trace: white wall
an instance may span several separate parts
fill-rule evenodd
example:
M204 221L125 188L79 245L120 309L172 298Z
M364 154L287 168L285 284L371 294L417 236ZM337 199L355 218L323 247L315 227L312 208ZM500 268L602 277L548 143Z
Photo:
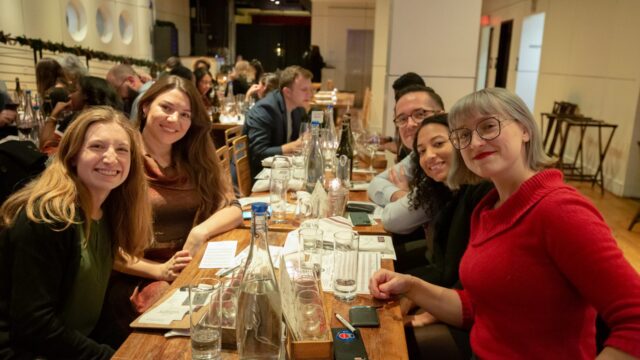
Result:
M345 83L347 60L347 30L374 30L375 0L313 0L312 5L311 34L311 44L318 45L325 62L329 66L336 67L330 71L331 77L323 76L323 80L332 78L336 87L340 89L345 88Z
M638 157L634 157L635 162L631 162L630 152L637 154L638 148L633 140L639 131L636 119L638 108L637 104L640 91L640 44L637 40L640 35L640 2L633 0L624 0L612 2L603 2L596 0L553 0L538 9L547 13L538 87L536 113L550 109L554 100L564 99L579 104L581 112L586 115L619 125L604 165L607 188L618 195L640 195L640 177ZM597 152L597 133L589 132L584 143L588 148L587 157L591 168L595 168ZM628 173L635 174L628 177Z
M640 137L640 98L640 44L637 40L640 35L640 2L635 0L604 1L594 0L547 0L533 2L529 0L484 0L483 14L490 15L492 24L498 24L502 20L514 18L514 28L508 87L512 91L515 87L515 60L517 55L513 51L518 48L522 21L525 16L538 12L546 12L545 27L534 116L539 117L540 112L550 111L554 101L568 101L579 104L581 114L619 125L604 164L605 184L607 189L619 195L630 196L640 196L640 159L637 142ZM594 172L597 162L597 132L589 131L585 138L587 172ZM575 150L575 143L569 143L567 155L573 157ZM499 39L494 29L494 43Z
M447 109L459 98L475 90L476 64L480 27L481 0L464 1L438 0L405 0L403 1L392 1L389 16L389 34L387 70L384 88L374 87L373 92L383 92L386 100L385 117L381 119L385 134L393 134L394 126L392 122L394 102L392 82L406 72L413 71L422 76L427 84L436 90L444 100Z

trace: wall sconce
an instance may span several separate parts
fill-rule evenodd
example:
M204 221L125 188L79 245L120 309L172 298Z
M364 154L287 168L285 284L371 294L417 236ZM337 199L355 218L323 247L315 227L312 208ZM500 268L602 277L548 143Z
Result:
M285 52L284 48L281 47L280 43L277 43L277 45L275 49L275 52L278 57L280 57L284 56L284 52Z

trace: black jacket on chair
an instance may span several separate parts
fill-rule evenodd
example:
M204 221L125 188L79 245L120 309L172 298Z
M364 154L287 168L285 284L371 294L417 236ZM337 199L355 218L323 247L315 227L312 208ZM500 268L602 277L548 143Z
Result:
M296 108L291 112L292 124L287 124L287 117L285 103L282 93L278 90L271 92L264 98L255 104L247 113L243 132L248 138L251 174L252 178L258 174L262 169L261 161L267 157L282 154L282 145L298 138L299 133L300 123L307 112L302 108ZM286 139L287 129L291 125L291 135L290 139Z

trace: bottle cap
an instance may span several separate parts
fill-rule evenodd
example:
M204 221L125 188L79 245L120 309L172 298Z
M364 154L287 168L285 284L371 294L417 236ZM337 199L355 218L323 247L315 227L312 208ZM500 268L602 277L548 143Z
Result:
M263 202L255 202L257 203L253 203L251 208L252 212L257 213L266 213L268 208L268 204Z

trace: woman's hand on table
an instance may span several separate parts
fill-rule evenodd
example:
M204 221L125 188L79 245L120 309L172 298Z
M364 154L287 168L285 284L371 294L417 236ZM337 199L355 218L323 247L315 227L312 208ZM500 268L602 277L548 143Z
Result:
M190 262L192 258L187 250L181 250L176 252L173 257L163 264L163 268L161 276L161 280L172 282Z
M397 296L405 294L410 290L413 285L413 276L402 274L383 269L376 272L370 279L369 286L370 293L376 298L386 300L391 299Z
M208 240L207 236L207 232L199 226L195 226L189 233L182 250L188 251L191 256L194 256L202 245Z

